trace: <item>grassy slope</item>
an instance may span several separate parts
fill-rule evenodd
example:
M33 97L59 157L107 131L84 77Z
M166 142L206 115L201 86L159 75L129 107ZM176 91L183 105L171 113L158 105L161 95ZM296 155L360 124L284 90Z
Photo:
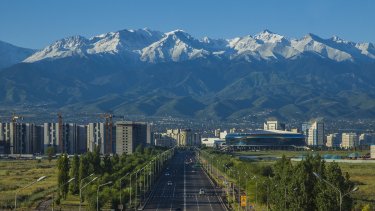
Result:
M52 189L56 186L56 161L51 161L51 162L44 160L39 163L34 160L0 160L0 208L10 207L14 207L14 200L15 192L42 176L47 176L46 179L27 188L22 190L18 193L18 201L17 207L35 207L42 198L49 194Z

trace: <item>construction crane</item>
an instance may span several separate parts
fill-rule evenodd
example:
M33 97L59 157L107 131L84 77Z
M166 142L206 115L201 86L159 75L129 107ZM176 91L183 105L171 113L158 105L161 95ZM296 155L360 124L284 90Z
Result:
M58 117L59 133L58 135L60 144L61 153L64 153L64 149L65 151L64 147L63 132L63 118L61 113L60 111L57 115Z
M105 119L105 146L104 153L112 153L112 147L113 125L113 121L114 115L109 113L103 113L105 114L100 114L100 117Z

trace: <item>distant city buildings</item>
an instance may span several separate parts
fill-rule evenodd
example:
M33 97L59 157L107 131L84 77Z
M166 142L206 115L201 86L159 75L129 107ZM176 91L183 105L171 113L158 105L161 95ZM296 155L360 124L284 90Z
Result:
M342 143L341 139L341 135L338 133L332 133L334 134L330 134L326 136L326 146L331 148L335 148L340 147L341 141Z
M167 129L166 135L176 140L176 144L179 146L196 146L200 145L200 139L201 141L200 134L198 133L193 132L191 129L169 129L168 131Z
M44 123L40 125L32 123L25 123L21 120L5 123L0 123L0 154L43 154L47 152L48 148L53 148L55 153L81 154L99 148L101 154L132 154L138 146L146 146L153 145L163 147L186 146L195 146L204 145L208 147L215 147L219 146L227 148L232 147L252 147L273 148L285 149L289 147L303 148L307 145L320 147L339 148L368 147L375 143L375 138L374 134L369 132L363 133L354 133L350 132L325 134L324 122L317 120L312 121L302 124L302 131L295 128L290 129L289 124L287 131L285 125L277 120L269 120L263 123L263 129L252 130L245 128L232 128L228 130L217 129L219 128L199 131L206 135L203 139L197 131L190 129L168 129L164 132L152 133L151 123L139 122L121 121L113 123L110 121L89 123L85 125L81 125L74 123L62 123L62 121L55 123Z
M27 123L14 122L10 123L0 123L0 154L43 154L47 153L48 148L52 148L55 153L80 154L89 151L93 151L97 146L102 154L126 153L130 154L133 153L136 147L140 144L144 146L153 144L150 124L137 122L118 122L114 125L100 122L96 123L90 123L86 125L79 125L75 123L44 123L40 126L33 123Z
M154 133L154 144L155 146L164 147L173 147L177 145L177 140L169 136L165 133Z
M342 140L341 147L344 148L352 148L358 146L358 135L355 133L342 133Z

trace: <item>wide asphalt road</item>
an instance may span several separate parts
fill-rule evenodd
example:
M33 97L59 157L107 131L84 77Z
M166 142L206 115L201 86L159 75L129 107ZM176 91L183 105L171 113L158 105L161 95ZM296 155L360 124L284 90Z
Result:
M148 202L145 207L145 210L179 210L183 211L187 210L202 211L218 211L225 210L218 197L220 189L215 190L215 188L201 167L197 167L195 164L195 155L193 151L177 151L175 156L164 171L162 175L151 194ZM204 190L205 194L200 194L200 189Z

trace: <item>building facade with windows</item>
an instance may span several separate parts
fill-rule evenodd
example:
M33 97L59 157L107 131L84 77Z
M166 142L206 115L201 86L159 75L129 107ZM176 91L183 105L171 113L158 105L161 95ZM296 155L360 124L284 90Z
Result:
M141 145L141 146L145 147L146 145L151 143L151 131L149 123L141 122L124 121L120 121L115 123L116 129L116 149L115 153L120 155L124 153L129 154L130 154L134 153L137 147Z

